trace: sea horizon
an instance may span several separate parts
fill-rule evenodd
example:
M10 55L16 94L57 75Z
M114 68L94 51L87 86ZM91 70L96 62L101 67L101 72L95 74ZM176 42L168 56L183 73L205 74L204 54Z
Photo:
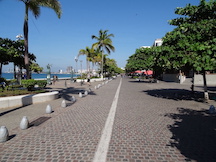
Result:
M47 77L47 73L32 73L32 79L46 79ZM52 79L55 74L58 78L71 78L72 76L71 74L61 73L51 73L51 77ZM14 73L7 73L3 72L2 75L3 78L8 79L14 79ZM77 75L78 74L73 74L73 78L77 78L75 77L79 76L79 74Z

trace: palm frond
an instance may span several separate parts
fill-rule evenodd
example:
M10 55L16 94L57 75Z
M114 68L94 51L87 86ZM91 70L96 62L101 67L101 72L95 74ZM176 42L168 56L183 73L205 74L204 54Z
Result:
M31 12L32 12L36 19L37 18L40 16L40 6L34 1L32 1L32 2L28 4L28 7Z
M37 2L38 2L40 6L47 7L53 9L56 13L58 17L59 18L60 18L62 13L61 6L60 2L57 0L37 0Z

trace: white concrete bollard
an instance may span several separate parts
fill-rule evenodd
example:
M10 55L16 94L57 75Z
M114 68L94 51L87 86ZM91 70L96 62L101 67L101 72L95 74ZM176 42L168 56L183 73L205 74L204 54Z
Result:
M97 86L95 86L95 89L97 89Z
M61 107L64 108L66 107L66 101L64 99L61 104Z
M81 92L79 92L79 97L82 98L83 97Z
M90 93L92 91L90 87L88 91Z
M87 89L84 93L87 97L88 93L88 92Z
M52 113L52 109L51 105L48 104L46 108L46 113L48 114Z
M97 88L99 89L100 88L100 84L98 84Z
M72 102L75 102L76 100L75 96L72 96L71 99Z
M1 142L6 142L8 140L9 136L9 134L7 128L5 126L1 126L0 129L0 142L3 143Z
M212 104L209 108L209 113L212 114L216 112L215 109L215 108Z
M27 117L25 116L24 115L20 123L20 128L23 130L28 128L29 126L29 122Z

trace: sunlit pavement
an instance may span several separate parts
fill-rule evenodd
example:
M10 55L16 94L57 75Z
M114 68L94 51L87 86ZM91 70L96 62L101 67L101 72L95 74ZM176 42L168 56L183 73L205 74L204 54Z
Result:
M90 86L93 91L85 97L79 98L77 93L83 88L88 89L88 85L80 86L73 86L68 83L67 88L63 83L59 86L57 82L52 88L61 90L62 98L51 102L32 105L9 112L1 115L0 120L4 121L9 118L11 122L16 115L29 116L31 127L25 130L19 130L19 120L16 127L13 123L9 130L10 138L6 143L0 143L0 156L1 162L26 161L86 161L93 162L102 133L119 85L122 80L117 105L111 132L111 136L108 144L107 153L104 161L126 161L135 162L166 161L170 162L183 161L215 161L216 143L216 128L215 115L209 114L207 110L210 104L196 101L189 95L190 85L181 85L177 83L168 83L162 82L156 83L138 82L133 79L119 77L98 89L93 88L99 83L94 83ZM54 112L50 114L45 114L45 108L47 104L52 105ZM73 103L69 99L72 94L76 96L77 102ZM63 108L60 106L63 99L66 99L67 107ZM7 126L7 122L2 124ZM210 103L215 105L215 102ZM40 113L36 112L40 110Z

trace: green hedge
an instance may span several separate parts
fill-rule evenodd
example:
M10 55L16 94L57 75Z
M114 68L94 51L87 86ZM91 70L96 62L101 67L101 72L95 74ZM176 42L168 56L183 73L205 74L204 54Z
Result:
M22 80L21 82L22 86L28 89L28 90L32 90L35 86L36 85L37 85L41 88L42 88L46 87L47 83L47 81L45 80L38 80L30 79L28 80Z
M36 85L37 85L42 88L45 88L47 84L47 81L45 80L38 80L36 81Z

